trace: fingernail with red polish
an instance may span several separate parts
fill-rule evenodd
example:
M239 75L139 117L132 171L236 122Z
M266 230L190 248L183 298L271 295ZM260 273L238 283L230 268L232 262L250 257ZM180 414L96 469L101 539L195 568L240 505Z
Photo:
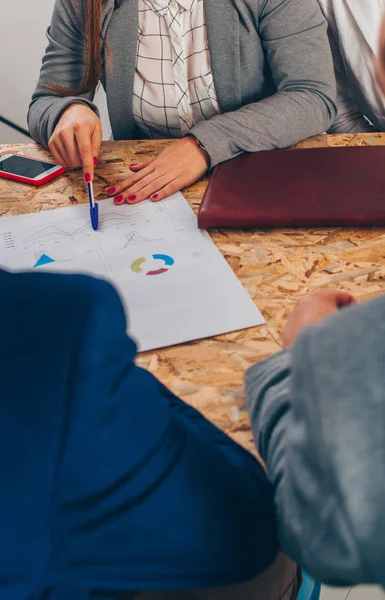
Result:
M131 201L135 200L136 199L136 195L132 195L127 198Z
M158 198L158 194L154 194L150 197L153 199L157 199Z
M85 182L88 183L91 181L91 175L88 173L86 173L84 177L85 178Z
M120 195L115 198L115 203L119 204L122 203L123 199L123 195Z
M137 165L137 163L132 163L134 164L130 164L130 169L132 167L136 167Z
M107 195L108 194L111 196L115 193L116 189L115 187L111 187L113 188L109 188L107 191Z
M98 165L98 159L95 157L94 156L93 163L94 161L94 166L97 167Z

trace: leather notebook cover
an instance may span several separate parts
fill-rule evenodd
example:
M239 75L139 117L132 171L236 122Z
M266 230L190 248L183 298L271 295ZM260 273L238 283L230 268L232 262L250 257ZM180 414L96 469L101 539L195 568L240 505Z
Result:
M199 210L198 222L199 228L283 228L287 227L376 226L385 225L385 147L342 147L276 151L244 154L215 168Z

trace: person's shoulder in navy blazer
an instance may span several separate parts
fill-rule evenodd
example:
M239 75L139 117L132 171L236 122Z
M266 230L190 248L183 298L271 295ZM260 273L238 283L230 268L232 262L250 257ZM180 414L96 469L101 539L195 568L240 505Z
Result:
M192 589L226 585L253 578L273 561L277 547L272 495L269 481L256 460L192 408L176 398L150 374L134 364L136 345L127 337L125 316L119 297L109 284L84 276L39 274L10 274L0 270L1 343L0 348L0 597L14 599L63 584L101 590Z

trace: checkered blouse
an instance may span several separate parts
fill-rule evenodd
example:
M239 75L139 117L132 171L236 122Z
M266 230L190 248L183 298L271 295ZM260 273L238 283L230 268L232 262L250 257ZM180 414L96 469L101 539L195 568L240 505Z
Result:
M139 0L139 24L136 69L134 83L133 111L136 123L144 138L181 137L198 122L220 113L211 68L211 61L208 47L204 4L204 0Z

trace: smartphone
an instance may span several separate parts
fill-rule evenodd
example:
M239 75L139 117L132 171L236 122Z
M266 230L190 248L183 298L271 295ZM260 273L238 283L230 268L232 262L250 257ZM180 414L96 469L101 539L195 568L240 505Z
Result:
M65 172L65 168L56 164L16 154L8 154L0 156L0 176L9 179L22 183L39 186L44 184Z

